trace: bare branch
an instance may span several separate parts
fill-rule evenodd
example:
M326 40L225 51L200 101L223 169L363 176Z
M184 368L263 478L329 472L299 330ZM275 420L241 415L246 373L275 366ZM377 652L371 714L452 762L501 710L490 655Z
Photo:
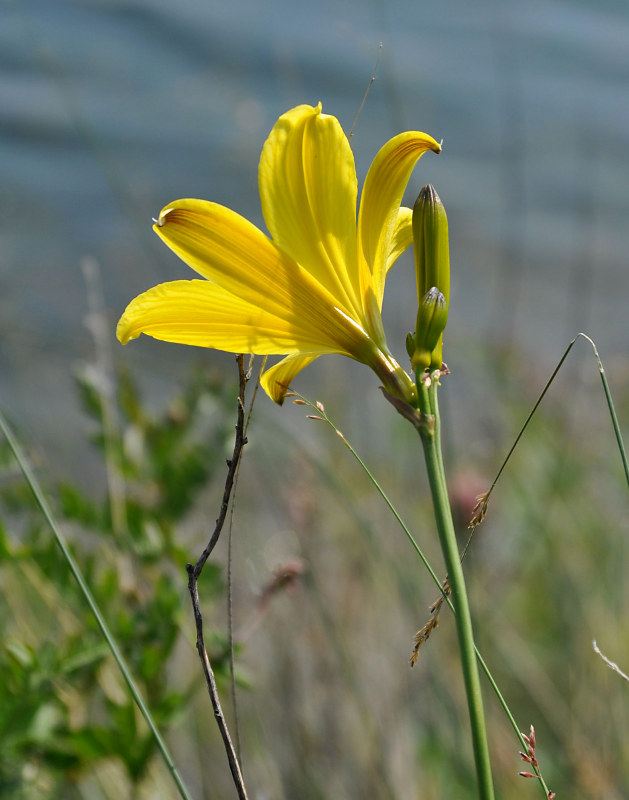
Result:
M232 457L227 461L228 468L220 511L214 529L206 547L195 564L187 564L188 584L194 614L197 638L196 645L202 665L210 698L219 730L223 739L232 776L240 800L248 800L247 794L240 765L221 706L214 674L204 642L203 622L198 591L198 579L206 562L217 543L224 525L242 451L247 441L245 433L245 391L248 378L244 366L244 355L237 355L237 360L239 375L239 388L236 433Z

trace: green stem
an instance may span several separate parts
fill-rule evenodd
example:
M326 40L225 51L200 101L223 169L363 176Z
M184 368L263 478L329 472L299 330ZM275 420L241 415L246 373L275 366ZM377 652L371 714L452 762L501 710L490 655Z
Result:
M597 361L607 403L622 462L626 480L629 486L629 460L627 457L619 424L605 371L594 341L585 334L581 333L577 335L586 339L592 346ZM576 339L570 344L572 345Z
M192 800L177 770L171 755L134 680L121 652L82 574L54 517L44 494L10 428L4 416L0 410L0 427L41 511L52 531L58 545L85 599L91 610L115 660L129 688L131 694L147 723L161 753L162 757L183 800Z
M360 466L397 521L408 540L426 568L438 590L442 593L445 602L454 616L455 611L451 598L444 590L442 584L413 535L388 496L371 471L351 444L332 421L322 406L295 392L298 402L311 408L314 413L313 418L321 419L326 422L342 441ZM475 644L474 649L479 664L491 686L519 741L524 752L528 746L507 703L481 654ZM551 794L537 766L531 765L531 769L535 772L545 798Z
M479 676L471 619L464 577L456 539L442 461L440 437L440 423L437 396L438 380L433 380L429 389L419 375L417 383L419 405L423 423L419 429L423 447L439 538L452 592L452 598L465 686L466 690L480 800L493 800L494 794Z

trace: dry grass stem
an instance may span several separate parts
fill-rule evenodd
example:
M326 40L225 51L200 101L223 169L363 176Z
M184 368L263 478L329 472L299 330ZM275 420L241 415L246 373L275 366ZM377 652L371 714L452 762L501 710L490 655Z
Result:
M596 640L594 639L592 643L594 651L599 656L610 669L618 674L622 678L629 683L629 678L619 667L616 663L612 661L604 655L598 647Z

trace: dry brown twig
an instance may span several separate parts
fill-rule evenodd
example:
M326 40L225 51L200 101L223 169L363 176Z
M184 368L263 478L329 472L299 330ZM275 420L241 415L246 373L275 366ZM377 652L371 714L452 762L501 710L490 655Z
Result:
M225 748L233 780L240 800L248 800L241 768L222 709L213 671L204 642L203 621L198 591L198 580L206 562L217 543L224 525L242 451L247 441L245 431L245 393L248 377L244 365L244 356L239 354L236 358L239 374L239 387L236 432L234 446L231 458L227 462L228 468L220 511L213 531L208 543L196 563L186 565L188 576L188 587L191 598L195 622L197 638L196 643L214 713Z

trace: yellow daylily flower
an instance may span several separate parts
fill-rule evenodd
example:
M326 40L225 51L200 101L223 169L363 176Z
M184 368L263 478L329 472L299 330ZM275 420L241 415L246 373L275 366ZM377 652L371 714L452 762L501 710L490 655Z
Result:
M414 398L414 383L388 351L382 324L381 311L386 274L412 240L411 210L401 206L402 196L415 163L426 150L440 151L440 144L421 132L403 132L382 146L368 171L356 220L357 182L353 153L337 118L322 113L321 103L316 107L301 105L283 114L274 126L262 150L259 168L259 186L263 215L270 237L234 211L210 201L187 199L175 201L161 211L153 229L178 256L205 279L162 283L133 299L118 322L117 335L123 344L143 333L167 341L208 347L230 352L286 356L262 375L262 385L273 401L281 403L296 374L321 354L338 353L367 364L376 372L388 392L410 403Z

